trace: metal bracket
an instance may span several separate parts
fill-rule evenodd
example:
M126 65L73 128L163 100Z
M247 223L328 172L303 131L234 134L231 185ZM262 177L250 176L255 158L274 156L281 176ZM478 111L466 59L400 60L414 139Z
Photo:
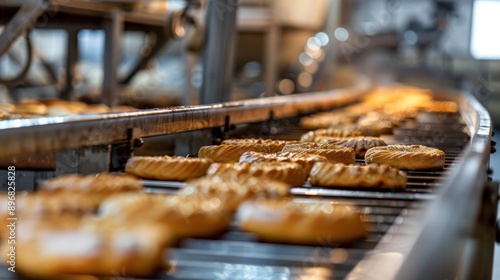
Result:
M124 143L111 144L109 171L114 172L119 172L124 171L127 162L129 158L133 156L134 150L142 146L144 142L140 136L141 132L139 128L132 128L128 130L128 142Z
M59 151L56 154L56 171L55 175L58 176L77 173L80 174L88 174L97 173L105 171L108 171L110 164L110 145L97 145L95 146L83 147Z

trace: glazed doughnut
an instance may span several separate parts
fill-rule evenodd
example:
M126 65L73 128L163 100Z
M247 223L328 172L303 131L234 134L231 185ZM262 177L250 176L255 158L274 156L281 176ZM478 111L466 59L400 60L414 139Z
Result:
M325 187L343 187L366 188L393 188L405 189L407 180L406 174L398 169L385 164L381 165L374 164L366 165L351 165L323 163L316 163L313 167L310 173L310 184Z
M317 142L322 143L331 144L340 146L347 147L354 149L355 154L356 158L363 158L367 150L374 147L383 146L387 146L387 144L381 139L377 137L367 137L363 136L353 137L344 137L346 138L337 137L319 136L315 138Z
M245 152L240 158L239 162L242 163L248 162L248 163L271 162L288 162L300 164L303 168L306 174L309 174L310 170L315 162L325 162L328 160L323 156L317 155L300 152L291 153L287 152L282 152L274 154L270 154L254 152Z
M154 223L137 221L133 224L129 223L118 223L93 219L56 218L58 219L41 220L25 219L17 224L16 249L16 272L34 279L74 279L68 275L81 275L132 276L151 277L163 266L164 248L172 245L170 233L164 228ZM2 238L2 259L7 262L9 249L8 238Z
M320 129L312 131L310 131L307 133L301 136L300 141L315 141L316 137L319 136L341 137L345 137L362 136L361 131L357 130L345 129L337 129L329 128L327 129Z
M267 153L275 153L280 151L283 146L281 143L243 143L239 144L221 145L204 146L199 149L198 156L201 158L207 158L211 159L216 162L238 162L242 154L248 151L262 152Z
M250 201L244 202L239 208L237 214L237 219L242 230L255 234L261 240L269 242L294 243L297 244L317 244L328 239L329 241L339 243L348 243L363 238L367 236L367 230L366 226L362 220L362 216L353 205L341 202L313 202L301 203L286 199L277 200L261 199L263 200Z
M217 196L210 197L179 195L163 195L139 193L127 193L125 194L116 195L105 200L99 208L99 214L102 218L111 220L118 223L133 223L136 221L147 221L159 224L166 228L169 232L177 238L192 237L211 237L220 233L228 228L230 221L230 216L221 200Z
M241 202L248 199L261 197L270 198L280 198L288 195L291 186L282 182L262 177L257 177L246 174L234 174L225 173L217 175L204 177L188 181L186 186L179 190L178 194L182 196L197 196L206 199L210 199L214 197L218 198L227 211L233 212Z
M94 203L99 203L105 198L114 194L125 192L140 192L143 188L138 179L130 175L115 173L100 173L102 174L86 175L86 176L77 174L65 175L44 181L39 187L39 193L53 194L64 193L72 193L76 195L85 195L94 201Z
M300 164L289 162L262 162L252 163L244 162L242 163L216 163L211 165L207 172L207 175L215 175L228 172L238 174L247 174L258 177L264 177L286 183L292 186L302 186L308 175Z
M445 160L445 153L438 149L420 145L391 145L387 146L375 147L368 150L365 155L365 162L369 164L370 163L387 164L405 170L419 170L442 169L444 168Z
M125 172L136 176L142 178L164 180L175 180L182 181L193 178L204 176L207 170L213 162L212 160L204 158L189 158L170 156L139 156L137 157L133 157L128 160L125 168Z
M302 143L289 144L282 148L282 152L302 153L307 154L313 154L323 156L327 159L328 162L335 163L353 164L355 161L355 153L353 149L349 147L344 147L336 145L322 143L312 142L300 142Z

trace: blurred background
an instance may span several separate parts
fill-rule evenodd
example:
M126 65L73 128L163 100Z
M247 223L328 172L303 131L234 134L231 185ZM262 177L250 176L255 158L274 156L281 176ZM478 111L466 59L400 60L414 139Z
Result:
M499 23L500 1L484 0L465 0L455 1L433 0L412 1L406 0L317 0L313 1L295 0L253 0L225 1L213 1L215 13L222 23L224 17L236 13L234 38L229 38L210 44L223 46L233 39L234 61L229 62L231 75L229 92L215 101L234 100L264 96L292 94L345 86L353 83L361 73L379 82L401 81L420 85L468 88L488 107L497 124L500 117L499 102L500 41L495 29ZM209 21L203 16L210 7L207 1L67 1L49 1L55 8L44 10L32 23L33 28L25 35L20 35L0 58L0 101L9 102L27 99L62 97L89 102L99 102L106 91L106 66L109 62L109 56L118 55L116 66L116 102L142 108L150 108L177 105L194 105L211 100L200 96L215 93L202 91L203 71L203 50L208 48L206 37ZM106 46L106 19L115 10L125 11L123 29L112 46L120 46L118 50ZM183 16L180 33L162 40L155 29L159 25L175 24L175 14ZM12 19L17 6L6 1L5 7L0 10L0 18L4 25ZM104 23L97 25L88 11L100 11ZM141 28L127 28L128 22L139 23ZM72 22L68 18L75 14L80 18ZM209 71L220 71L220 66L214 65ZM146 19L134 16L148 13Z

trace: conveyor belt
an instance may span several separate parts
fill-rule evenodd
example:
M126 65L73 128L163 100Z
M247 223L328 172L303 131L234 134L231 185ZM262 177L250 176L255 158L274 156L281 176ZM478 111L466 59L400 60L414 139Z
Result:
M443 121L439 118L435 118L435 122L428 122L433 119L426 115L425 124L416 120L407 121L394 131L394 135L385 138L389 144L420 144L440 148L446 153L445 169L435 171L408 171L408 185L406 190L397 192L329 189L306 185L290 190L296 200L305 203L312 200L344 200L355 204L366 216L367 221L371 224L370 235L366 240L348 245L333 244L327 240L321 240L319 246L299 246L283 244L260 243L254 236L239 231L236 224L220 239L214 240L186 239L176 248L169 250L170 269L168 273L161 276L165 279L343 279L363 258L371 250L381 243L390 242L393 236L413 234L398 226L404 222L407 224L418 223L413 214L426 202L438 196L434 193L442 186L442 180L448 176L457 162L461 160L460 153L469 142L469 136L465 131L458 116L452 116ZM143 181L150 191L162 191L175 192L182 184L177 182ZM271 138L296 141L305 131L295 126L288 130ZM357 164L363 164L363 160L357 160Z

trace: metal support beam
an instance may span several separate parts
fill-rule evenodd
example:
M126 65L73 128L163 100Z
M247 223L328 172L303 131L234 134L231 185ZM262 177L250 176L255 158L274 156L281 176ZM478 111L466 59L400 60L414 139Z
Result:
M124 23L124 17L122 11L115 10L110 13L111 19L106 21L104 28L105 34L104 64L104 76L102 90L102 102L110 106L115 105L118 98L119 85L118 80L118 69L121 58L121 52L122 35Z
M237 1L233 0L209 0L206 19L206 43L203 55L203 80L200 100L202 104L222 102L230 100L233 74L234 70L234 58L236 39L236 23Z
M2 33L0 35L0 56L6 53L11 46L20 35L21 35L34 25L39 16L44 13L48 6L47 2L43 0L38 0L36 1L32 1L32 3L27 3L21 6L20 8L11 20L5 26Z
M278 12L276 6L277 6L276 1L270 1L269 5L270 13L270 26L265 34L264 65L265 65L264 72L265 92L264 96L274 96L277 81L278 77L278 56L279 44L280 40L281 28L277 20L276 13Z
M66 70L65 87L61 94L61 98L67 100L71 99L73 91L73 80L75 68L79 58L78 53L79 55L78 42L78 35L79 29L69 28L67 31L67 49L66 66Z

